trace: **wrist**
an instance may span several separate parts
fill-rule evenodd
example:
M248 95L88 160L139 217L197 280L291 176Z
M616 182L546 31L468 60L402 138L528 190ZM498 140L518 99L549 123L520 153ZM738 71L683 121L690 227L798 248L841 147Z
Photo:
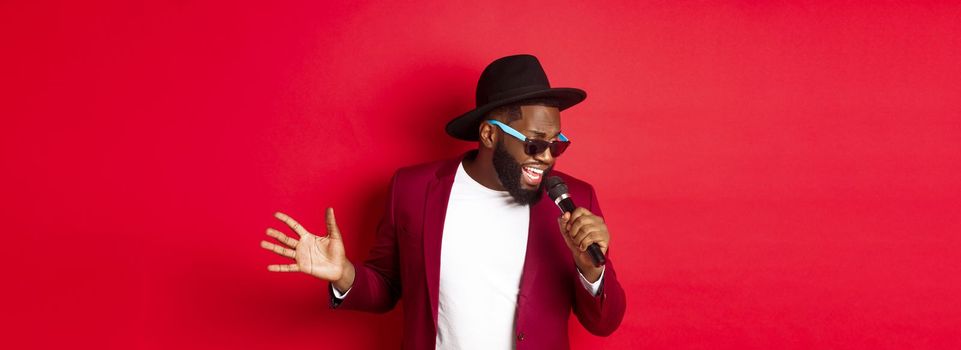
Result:
M588 282L593 283L597 281L600 277L603 271L603 266L594 266L592 262L589 266L581 266L581 264L576 264L579 271L584 277Z
M333 286L338 292L342 293L346 293L352 286L354 281L355 273L355 269L353 265L350 261L346 261L346 262L343 268L343 272L340 279L330 282Z

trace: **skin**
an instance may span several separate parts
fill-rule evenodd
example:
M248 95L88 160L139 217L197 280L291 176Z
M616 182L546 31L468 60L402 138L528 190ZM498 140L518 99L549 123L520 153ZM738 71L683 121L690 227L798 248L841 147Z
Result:
M352 285L355 276L353 264L346 257L345 251L341 234L337 226L333 208L326 208L327 236L318 236L308 231L294 219L283 213L278 212L273 216L287 225L299 236L299 240L292 238L281 232L272 228L267 229L266 234L276 239L284 245L280 245L266 241L261 241L261 247L284 257L293 259L295 263L269 265L268 270L274 272L302 272L321 279L329 281L340 291L347 291Z
M301 272L331 282L338 291L345 292L352 286L355 276L355 267L346 257L342 237L335 220L333 208L326 209L327 236L318 236L308 231L292 218L278 211L274 216L292 229L301 239L294 239L275 229L268 228L266 234L282 244L262 241L261 246L265 249L287 258L293 259L295 263L269 265L268 270L274 272ZM481 122L478 152L476 158L464 161L464 169L475 181L491 189L501 191L505 190L498 177L492 161L494 148L500 138L505 138L504 145L511 156L521 165L532 165L544 169L554 164L556 160L548 150L534 156L525 154L521 141L500 131L498 127ZM607 253L610 237L604 219L579 206L573 213L565 214L558 218L558 224L576 265L587 280L593 282L599 279L603 268L594 266L586 247L597 242L603 253ZM506 124L530 138L553 141L560 132L560 113L556 107L530 105L521 107L522 118ZM526 189L536 189L522 180L521 185ZM503 123L505 118L498 117Z

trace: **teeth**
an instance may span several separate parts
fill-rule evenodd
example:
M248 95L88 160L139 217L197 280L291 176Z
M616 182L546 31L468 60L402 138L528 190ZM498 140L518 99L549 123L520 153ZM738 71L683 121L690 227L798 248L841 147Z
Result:
M531 180L531 181L536 183L539 182L544 172L544 170L538 168L532 167L523 167L524 171L524 175Z

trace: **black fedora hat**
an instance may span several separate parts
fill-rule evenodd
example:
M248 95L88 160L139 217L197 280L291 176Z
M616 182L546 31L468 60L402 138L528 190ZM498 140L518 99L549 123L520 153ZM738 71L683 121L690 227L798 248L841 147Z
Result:
M538 59L531 55L523 54L500 58L494 61L485 68L478 81L476 92L476 108L453 119L446 126L446 132L457 139L475 141L479 138L479 124L487 113L499 107L521 101L533 99L548 99L556 102L561 111L583 101L586 97L586 92L576 88L551 88L546 75Z

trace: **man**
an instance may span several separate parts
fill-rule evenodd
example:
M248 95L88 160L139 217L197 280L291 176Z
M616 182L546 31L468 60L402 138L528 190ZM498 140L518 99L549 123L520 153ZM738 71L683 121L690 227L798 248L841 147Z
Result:
M571 309L588 332L606 337L620 325L625 309L625 296L609 258L605 266L596 266L586 248L595 242L606 255L611 240L591 185L551 169L570 142L560 131L560 111L584 100L586 92L571 88L551 88L541 65L533 55L515 55L496 60L484 70L477 85L476 108L448 122L446 132L457 139L477 141L479 148L454 159L398 169L392 180L386 210L367 261L358 267L347 260L332 208L327 209L327 237L313 235L291 218L279 212L275 215L300 235L299 241L271 228L266 232L287 247L263 241L262 247L297 261L289 265L269 265L269 271L303 272L330 282L331 308L387 312L404 296L404 349L568 349L567 323ZM562 216L541 187L548 174L564 178L572 197L584 206Z

